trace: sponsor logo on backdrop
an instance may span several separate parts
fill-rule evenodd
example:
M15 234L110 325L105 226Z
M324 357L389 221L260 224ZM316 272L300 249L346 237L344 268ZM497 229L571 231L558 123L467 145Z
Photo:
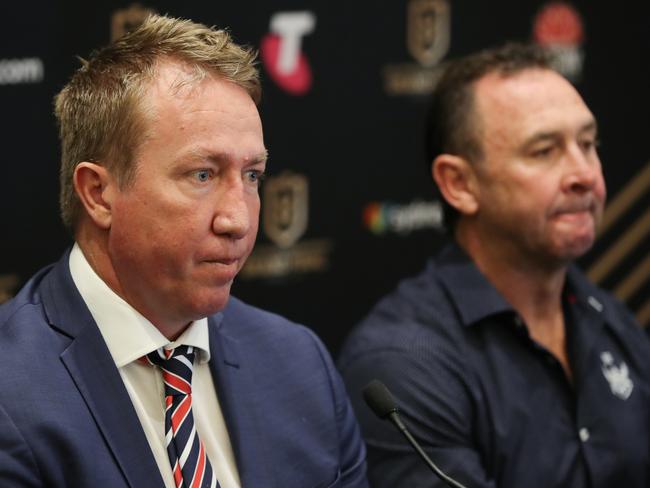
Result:
M332 243L325 239L300 241L308 227L309 200L308 183L306 176L288 171L267 179L262 188L262 229L265 236L270 240L272 244L258 244L239 275L244 279L275 278L325 271L329 266L329 259Z
M294 245L307 229L308 219L308 182L305 176L291 173L287 173L279 177L273 178L264 187L263 230L267 237L280 248L287 249Z
M135 3L126 8L117 10L113 14L111 20L111 41L114 41L128 32L133 30L143 23L148 15L156 13L154 9L143 7L140 3Z
M13 293L15 289L18 284L19 280L18 276L14 274L5 274L0 276L0 304L8 300L13 297Z
M369 202L363 210L363 221L366 228L376 235L383 235L389 233L394 233L402 235L407 235L415 231L428 229L443 230L443 212L441 203L437 201L428 201L417 200L404 204L398 204L387 202Z
M44 78L44 65L42 59L35 57L16 59L0 59L0 85L36 84L42 82Z
M304 37L314 31L316 23L316 15L309 11L298 11L296 12L278 12L271 16L270 23L270 33L262 38L260 48L260 55L263 65L273 81L282 89L292 95L300 96L306 94L311 88L313 80L312 73L307 57L302 50L302 42Z
M564 2L552 2L546 4L538 11L533 22L533 37L536 42L550 51L554 68L572 81L578 81L582 73L584 61L584 52L581 46L584 41L584 30L582 18L577 10L569 4Z
M448 0L409 0L407 7L407 34L406 45L409 53L417 63L408 63L388 65L383 68L384 90L391 95L419 95L432 93L442 73L440 63L448 52L450 43L450 4Z

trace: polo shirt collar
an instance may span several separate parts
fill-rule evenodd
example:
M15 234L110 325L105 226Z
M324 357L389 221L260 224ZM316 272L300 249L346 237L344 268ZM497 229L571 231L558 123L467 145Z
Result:
M621 321L609 316L611 312L605 303L605 300L600 298L602 291L586 279L586 278L575 265L570 265L567 274L564 295L571 305L574 310L579 310L579 314L587 319L592 326L607 324L614 329L622 333L620 322Z
M457 243L451 241L441 252L436 261L436 275L449 294L464 326L469 326L475 324L488 317L504 313L517 313L514 309L481 272L471 259ZM592 316L592 323L609 324L616 329L621 329L617 321L608 319L610 311L605 308L604 300L599 299L600 290L588 281L575 265L571 264L568 269L564 293L564 297L569 300L570 304L580 309L585 316Z
M437 276L448 293L457 311L464 326L470 326L477 323L487 317L507 312L514 313L514 309L479 270L471 259L457 243L451 241L441 252L435 264Z

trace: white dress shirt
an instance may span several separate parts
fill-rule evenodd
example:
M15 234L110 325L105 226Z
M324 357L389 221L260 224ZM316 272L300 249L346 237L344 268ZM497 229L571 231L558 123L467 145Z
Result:
M165 444L165 414L164 385L160 369L142 363L137 359L163 346L191 345L197 348L192 380L192 410L197 431L203 443L220 485L224 488L237 488L241 486L233 452L208 364L210 358L209 335L206 318L193 322L176 341L171 342L150 322L114 292L108 286L92 269L76 242L70 254L69 263L72 279L95 320L113 358L133 404L165 484L165 488L175 488L173 475Z

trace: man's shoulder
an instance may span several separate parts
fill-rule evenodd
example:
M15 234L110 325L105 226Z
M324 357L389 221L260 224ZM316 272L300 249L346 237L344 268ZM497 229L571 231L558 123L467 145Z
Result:
M24 378L20 387L23 400L43 389L41 381L51 380L60 370L56 368L62 366L60 355L70 343L71 338L60 330L52 321L47 305L48 284L52 267L47 267L35 274L21 289L14 298L0 306L0 343L4 352L0 355L0 367L13 373L1 376L0 387L5 389L15 387L19 378ZM23 381L27 377L31 381ZM6 406L6 402L0 402Z
M574 312L581 322L584 332L591 335L596 334L604 342L594 341L602 350L609 351L618 350L621 358L631 365L636 365L636 369L646 382L650 379L650 340L630 310L613 294L590 281L576 266L572 264L569 268L567 276L568 292L573 296L571 301Z
M431 258L419 274L404 279L389 293L379 300L366 316L352 331L345 342L341 358L341 365L357 356L374 355L381 357L397 355L411 355L421 353L425 356L435 355L441 348L449 350L463 348L464 332L454 301L450 296L444 281L440 279L441 261Z
M633 330L640 329L636 319L626 305L619 300L615 295L590 281L577 266L573 265L568 269L568 279L571 286L578 295L583 298L589 307L602 314L607 323L617 329L623 330L632 328Z
M265 324L271 324L278 327L286 327L299 325L276 313L259 308L231 295L226 306L222 312L224 320L235 320L247 323L252 326L258 325L261 320Z
M365 452L355 419L351 411L348 398L340 377L325 346L311 330L274 313L257 308L231 296L218 325L218 333L224 337L226 347L232 346L231 354L242 374L238 387L243 389L237 399L244 402L254 400L262 405L264 418L273 418L273 423L266 422L263 437L274 438L278 445L291 445L298 438L303 449L309 453L305 462L309 463L309 458L317 459L319 465L327 464L331 458L336 471L340 470L341 486L366 486L362 479L365 475ZM296 454L291 449L274 452L274 459L294 463ZM240 381L247 377L251 382Z
M278 314L251 305L231 295L227 305L221 313L221 319L217 320L221 332L236 341L244 348L258 350L261 354L270 355L276 353L281 355L286 354L313 355L322 356L325 352L325 347L322 342L313 331L304 325L292 321Z
M433 260L429 260L423 270L418 274L401 280L393 290L381 298L371 310L361 324L375 324L388 327L392 324L398 323L403 324L409 324L435 328L442 321L447 323L447 315L452 314L452 304L438 275L439 265Z
M244 336L253 333L276 335L274 334L302 335L310 333L309 329L305 326L292 321L276 313L262 309L247 303L242 300L235 297L231 296L226 306L222 312L222 322L224 326L228 328L228 333L240 333Z
M34 321L40 319L44 320L44 313L42 301L42 283L44 278L49 272L52 266L49 266L39 271L29 279L16 295L15 297L0 305L0 336L5 334L17 324L24 322L34 323Z

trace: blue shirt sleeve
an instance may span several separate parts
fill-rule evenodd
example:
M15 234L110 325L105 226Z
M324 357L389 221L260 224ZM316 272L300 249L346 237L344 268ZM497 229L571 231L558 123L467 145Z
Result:
M438 479L398 431L389 422L378 419L363 402L360 392L369 381L376 378L383 382L391 391L400 410L402 419L428 455L443 472L469 487L490 488L497 486L488 477L472 434L476 412L472 404L478 392L471 393L461 359L453 351L441 349L415 337L409 339L402 326L401 340L396 339L394 348L372 349L356 355L351 351L344 355L340 364L368 449L368 477L373 488L402 486L417 487L442 487L447 485ZM408 349L404 347L403 340L412 341Z

